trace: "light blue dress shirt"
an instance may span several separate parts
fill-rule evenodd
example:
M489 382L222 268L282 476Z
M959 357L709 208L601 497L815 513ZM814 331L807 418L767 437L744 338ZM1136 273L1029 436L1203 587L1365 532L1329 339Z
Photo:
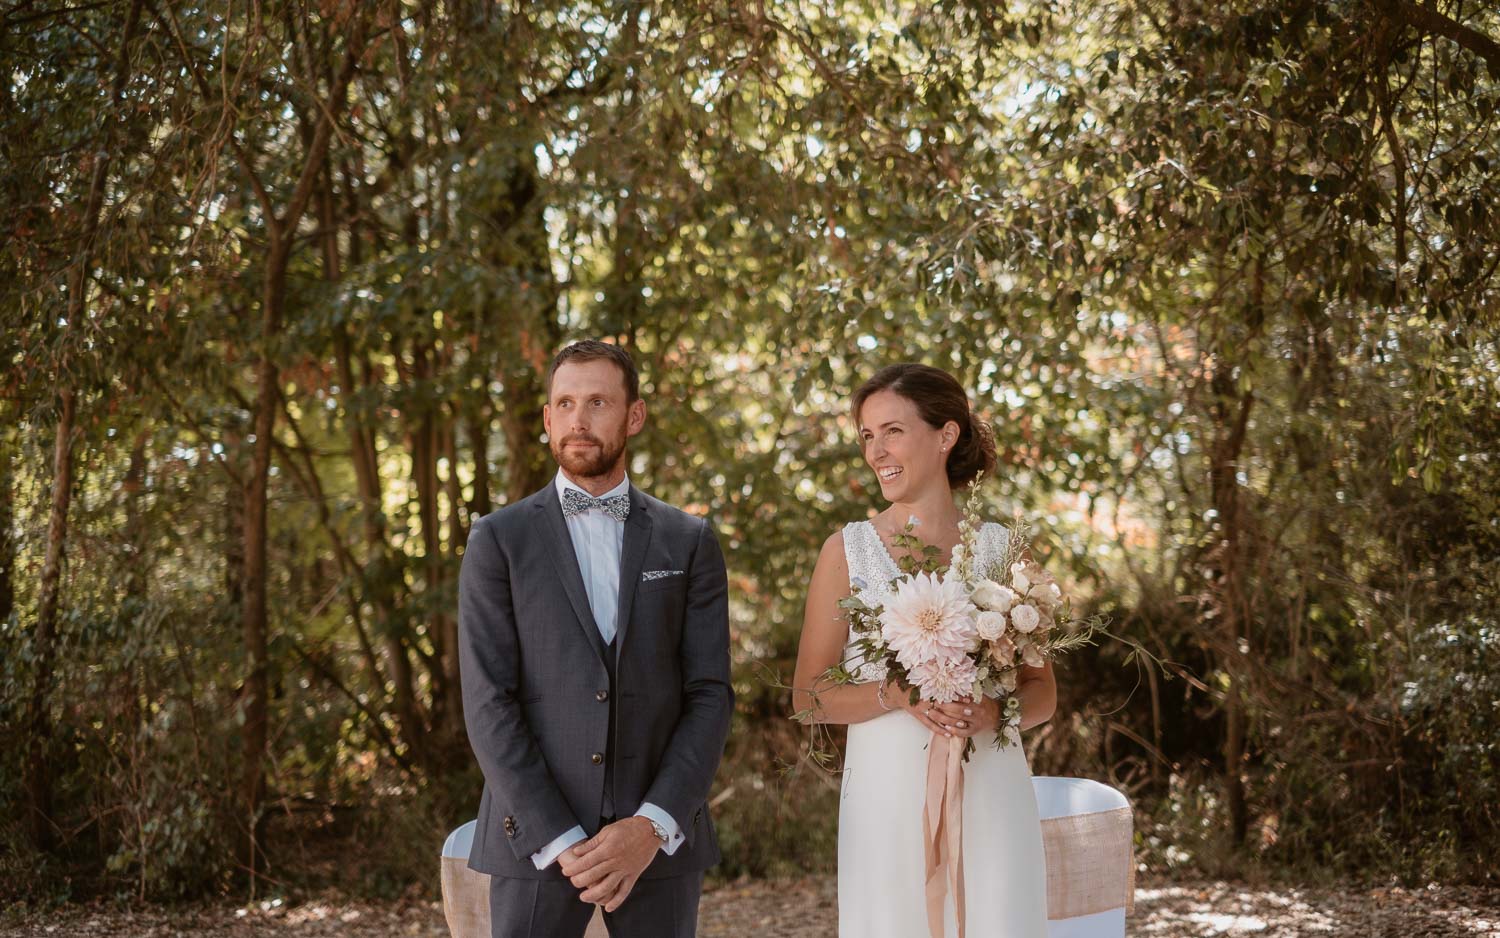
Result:
M617 631L619 584L624 525L603 511L592 509L565 519L594 619L606 644L612 641ZM543 869L552 864L566 849L587 838L581 824L569 830L531 856L536 869ZM671 856L685 840L675 820L658 806L645 801L635 814L658 823L668 833L668 841L660 848ZM559 471L555 482L560 500L565 489L572 488L589 494ZM600 498L629 493L628 477Z

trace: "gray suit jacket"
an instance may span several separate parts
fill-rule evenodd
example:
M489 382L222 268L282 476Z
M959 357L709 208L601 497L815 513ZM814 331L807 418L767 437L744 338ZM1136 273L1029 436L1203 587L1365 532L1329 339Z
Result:
M705 803L729 730L733 701L729 672L726 569L711 525L630 487L631 510L622 541L614 690L605 661L606 648L595 624L554 483L474 523L462 562L459 592L459 648L466 727L485 782L469 867L493 875L534 879L561 878L557 864L538 872L529 857L576 824L591 835L598 830L606 776L605 753L613 757L614 814L625 818L647 800L673 816L687 839L671 857L660 852L642 876L658 878L703 870L719 861L717 842ZM615 738L609 741L610 707L615 707Z

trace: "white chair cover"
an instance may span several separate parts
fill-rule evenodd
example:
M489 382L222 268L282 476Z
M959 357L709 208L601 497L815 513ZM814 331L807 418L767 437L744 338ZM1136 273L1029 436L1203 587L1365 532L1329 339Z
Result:
M1122 792L1097 782L1079 778L1033 777L1033 784L1039 806L1047 864L1048 938L1124 938L1126 914L1133 909L1134 874L1131 807ZM453 938L490 938L489 877L467 868L476 821L469 821L450 833L442 849L441 874L444 913ZM585 938L607 938L601 915L596 913Z
M1038 777L1032 778L1041 818L1047 866L1049 938L1124 938L1126 916L1133 908L1134 873L1132 812L1125 794L1098 782L1080 778Z

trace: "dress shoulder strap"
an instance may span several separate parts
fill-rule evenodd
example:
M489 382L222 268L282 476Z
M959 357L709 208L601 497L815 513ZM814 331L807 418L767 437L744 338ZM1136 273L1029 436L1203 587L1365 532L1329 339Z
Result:
M998 575L1004 571L992 571L991 568L1003 562L1009 542L1010 532L1006 526L995 522L986 522L982 525L977 542L977 561L984 572Z
M851 584L858 579L868 586L885 580L884 574L880 567L880 554L884 549L877 530L869 521L856 521L845 525L843 529L843 543Z

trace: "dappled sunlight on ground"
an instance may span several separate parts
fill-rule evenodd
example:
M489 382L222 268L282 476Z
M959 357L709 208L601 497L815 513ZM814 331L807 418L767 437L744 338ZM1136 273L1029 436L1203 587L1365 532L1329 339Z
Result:
M1405 889L1397 887L1291 888L1204 881L1193 883L1144 883L1137 889L1137 904L1126 933L1147 938L1322 938L1500 938L1500 891L1455 887ZM0 918L0 938L40 938L44 936L85 936L145 938L318 938L324 936L443 938L447 933L439 903L415 900L372 902L331 896L295 904L274 900L245 904L199 904L170 907L116 908L104 905L70 907L54 912L6 911ZM836 931L836 889L832 877L811 877L797 880L732 882L710 890L703 899L699 933L702 938L781 936L785 938L834 938Z
M1221 883L1169 884L1137 890L1137 908L1129 933L1146 936L1240 936L1260 938L1291 938L1295 936L1348 936L1352 938L1455 938L1462 936L1499 936L1500 893L1456 888L1405 889L1397 887L1334 889L1319 888L1259 887Z

